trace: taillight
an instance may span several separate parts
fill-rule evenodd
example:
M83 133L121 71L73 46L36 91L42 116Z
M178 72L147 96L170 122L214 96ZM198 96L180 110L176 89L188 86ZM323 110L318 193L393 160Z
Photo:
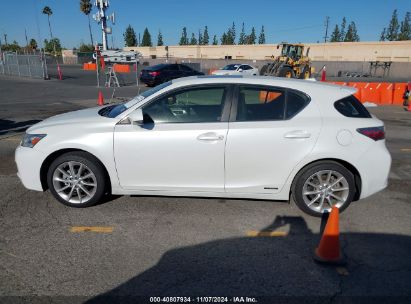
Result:
M380 140L385 139L385 134L384 127L380 126L382 127L376 127L362 128L358 128L357 131L358 132L363 135L364 135L376 141Z
M149 76L150 75L154 77L160 75L160 72L158 71L152 71L154 72L149 72Z

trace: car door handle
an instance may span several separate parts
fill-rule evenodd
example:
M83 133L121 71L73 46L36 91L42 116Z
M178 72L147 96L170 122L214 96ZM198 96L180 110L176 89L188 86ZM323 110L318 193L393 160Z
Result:
M297 130L289 132L284 135L284 138L292 139L309 138L311 137L311 134L306 131L302 130Z
M197 140L204 141L214 141L223 140L224 138L224 136L223 135L219 135L213 132L210 132L202 134L197 137Z

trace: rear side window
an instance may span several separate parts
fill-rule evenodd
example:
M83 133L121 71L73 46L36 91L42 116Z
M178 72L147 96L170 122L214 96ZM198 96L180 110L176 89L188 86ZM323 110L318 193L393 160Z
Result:
M296 115L310 102L309 97L301 93L289 90L287 94L286 113L286 119L290 119Z
M338 112L347 117L358 118L371 118L371 116L369 112L356 97L352 95L349 96L335 102L334 106Z
M237 110L237 121L253 121L276 120L280 120L284 119L285 97L285 91L283 90L258 88L259 87L240 87Z
M279 88L264 87L240 86L237 109L237 121L257 121L280 120L290 119L297 115L310 102L310 98L301 92Z

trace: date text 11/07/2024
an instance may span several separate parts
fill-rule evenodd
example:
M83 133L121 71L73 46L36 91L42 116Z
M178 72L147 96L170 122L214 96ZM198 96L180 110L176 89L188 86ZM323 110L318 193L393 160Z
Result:
M257 299L253 297L241 297L243 296L235 297L210 297L204 296L206 297L150 297L150 303L258 303Z

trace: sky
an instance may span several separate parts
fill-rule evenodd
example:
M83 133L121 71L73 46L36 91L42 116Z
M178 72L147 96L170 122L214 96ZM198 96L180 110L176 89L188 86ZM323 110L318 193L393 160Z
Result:
M232 22L236 23L237 39L244 21L247 34L251 31L251 26L256 27L257 37L263 24L265 28L266 43L291 42L323 42L325 31L325 18L329 15L329 36L336 25L341 23L341 19L345 16L348 22L355 21L361 41L378 41L382 29L389 23L393 10L397 8L400 21L404 18L406 11L411 11L411 0L346 0L342 1L322 0L312 1L236 0L111 0L108 13L116 12L116 23L112 26L113 33L109 40L109 46L124 47L123 33L129 24L142 36L145 26L149 29L154 44L156 44L158 31L161 30L165 45L178 45L182 27L186 26L190 37L192 32L196 33L207 25L211 39L215 33L218 37L231 26ZM61 40L63 47L68 48L78 47L82 43L90 43L87 18L79 9L79 0L28 0L12 1L2 0L0 6L0 39L3 44L5 33L10 44L14 39L21 45L25 45L25 29L29 40L34 37L40 44L45 38L49 39L47 17L41 13L44 6L49 6L52 10L51 22L53 35ZM92 19L93 36L101 42L101 31L98 24ZM94 6L92 14L97 11Z

